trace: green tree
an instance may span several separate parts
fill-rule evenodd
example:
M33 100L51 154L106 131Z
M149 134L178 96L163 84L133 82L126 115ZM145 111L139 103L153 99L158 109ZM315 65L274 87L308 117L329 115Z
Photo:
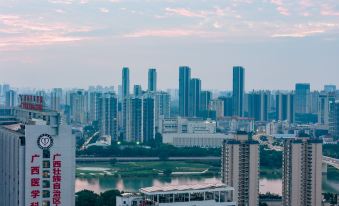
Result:
M101 202L101 206L116 206L116 197L121 195L120 191L116 190L110 190L100 194Z
M87 190L83 190L81 191L76 193L76 206L100 206L100 196L92 191Z

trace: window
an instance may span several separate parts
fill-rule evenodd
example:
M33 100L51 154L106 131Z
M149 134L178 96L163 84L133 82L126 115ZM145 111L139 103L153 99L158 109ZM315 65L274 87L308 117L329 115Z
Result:
M50 188L50 181L48 180L43 180L43 188Z
M43 158L48 158L49 160L50 156L50 151L45 149L44 151L43 149Z
M50 191L48 190L43 190L43 198L50 198Z
M50 171L48 170L44 170L43 173L43 178L50 178Z
M43 168L50 168L50 161L48 160L44 160L43 163Z
M50 201L46 200L44 200L42 206L50 206Z

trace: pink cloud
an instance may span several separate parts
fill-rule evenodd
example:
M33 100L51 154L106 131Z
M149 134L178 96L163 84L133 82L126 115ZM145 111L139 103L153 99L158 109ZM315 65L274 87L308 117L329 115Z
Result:
M215 37L222 36L222 34L221 33L213 32L209 32L200 30L192 29L186 29L175 28L171 29L152 29L139 31L131 33L124 35L124 37L129 38L133 38L152 37L163 37L167 38L178 37L186 37L190 36L201 37Z
M302 24L294 25L284 31L281 31L276 33L271 36L275 38L280 37L300 37L298 38L310 36L323 33L332 31L337 30L339 29L339 25L338 24L330 23L310 23L306 24Z
M46 45L60 43L72 42L85 40L90 38L84 37L77 37L70 34L74 32L80 33L92 31L92 28L88 27L71 25L64 23L42 23L35 20L31 20L27 18L15 15L0 15L0 33L4 33L4 37L0 38L0 46L1 50L8 49L12 50L20 47L21 48L25 46Z
M339 16L339 11L337 11L331 6L327 4L325 4L321 6L321 15L326 16Z
M271 0L271 3L277 6L276 7L277 10L281 15L288 16L290 15L289 11L285 5L284 4L282 0Z
M166 8L165 11L169 14L182 16L189 17L198 17L203 18L207 16L208 15L204 12L197 12L191 11L187 9L183 8Z

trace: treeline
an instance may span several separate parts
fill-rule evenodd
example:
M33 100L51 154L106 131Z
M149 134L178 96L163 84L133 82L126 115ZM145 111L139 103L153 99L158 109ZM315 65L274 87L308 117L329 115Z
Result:
M87 190L83 190L81 191L76 193L76 206L116 206L116 197L122 194L117 190L111 190L98 194L97 194L92 191Z
M159 157L164 160L169 157L193 157L216 156L221 156L221 150L213 148L200 148L196 147L186 148L179 148L171 145L163 144L156 147L149 147L138 145L122 145L114 144L109 147L99 147L93 146L83 151L77 151L77 156L85 156L108 157Z
M338 143L336 144L324 144L323 147L323 155L334 158L339 159L339 145Z

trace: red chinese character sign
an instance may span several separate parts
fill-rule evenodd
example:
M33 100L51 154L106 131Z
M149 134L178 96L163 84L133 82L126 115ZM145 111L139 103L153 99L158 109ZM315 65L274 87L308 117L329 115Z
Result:
M42 111L43 109L43 98L42 96L26 95L20 95L20 107L24 109L33 110Z

